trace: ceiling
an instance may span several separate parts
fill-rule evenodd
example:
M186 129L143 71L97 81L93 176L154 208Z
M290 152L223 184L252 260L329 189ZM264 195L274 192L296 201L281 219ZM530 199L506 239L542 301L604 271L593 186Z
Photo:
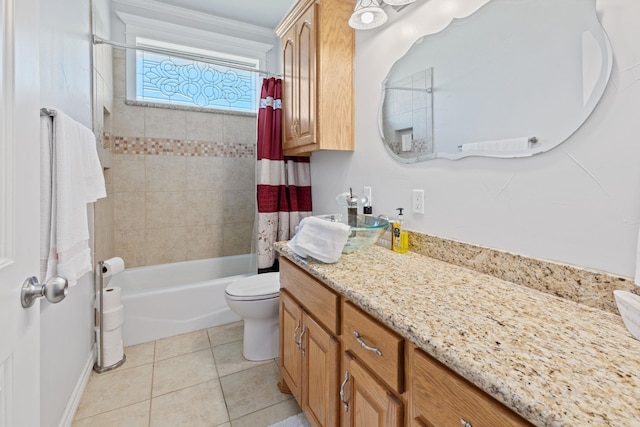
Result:
M220 17L250 24L271 29L275 29L285 15L297 0L185 0L155 0L158 2Z

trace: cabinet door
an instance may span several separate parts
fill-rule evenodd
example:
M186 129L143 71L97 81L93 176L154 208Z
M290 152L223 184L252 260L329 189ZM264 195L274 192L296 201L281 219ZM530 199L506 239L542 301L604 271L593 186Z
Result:
M296 25L296 44L295 51L297 55L296 64L297 73L294 79L296 103L294 117L295 146L299 147L316 143L315 127L316 121L316 77L315 72L316 68L315 25L315 11L316 5L314 4L300 17Z
M312 425L330 427L338 425L338 390L339 358L340 350L338 341L305 313L303 313L304 334L302 343L303 379L302 408Z
M294 25L285 35L282 39L283 49L283 57L284 61L283 70L282 110L283 115L282 132L282 140L283 148L290 148L295 146L295 141L293 131L296 125L294 114L296 108L295 101L296 96L294 92L295 86L294 82L296 78L296 54L295 56L296 45L295 41L296 35L296 29Z
M388 391L383 384L372 376L362 364L349 353L345 353L343 359L344 365L341 389L342 402L341 407L343 427L403 427L403 404L398 398Z
M302 310L292 298L284 291L280 295L280 370L281 376L297 401L300 402L302 388L301 383L302 372L301 367L301 354L298 343L302 332Z

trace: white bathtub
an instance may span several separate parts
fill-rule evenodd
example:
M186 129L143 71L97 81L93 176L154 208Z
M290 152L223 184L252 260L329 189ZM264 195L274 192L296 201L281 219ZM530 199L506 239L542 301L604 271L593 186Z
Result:
M227 285L235 279L255 273L255 255L247 254L208 259L142 267L129 268L111 278L108 287L121 287L124 310L123 345L128 346L241 320L239 316L230 310L225 301L224 292Z

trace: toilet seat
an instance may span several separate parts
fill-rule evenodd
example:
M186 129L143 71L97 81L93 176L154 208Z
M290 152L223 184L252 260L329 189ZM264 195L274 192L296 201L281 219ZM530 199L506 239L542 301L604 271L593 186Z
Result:
M237 280L229 284L226 288L225 292L227 297L233 300L240 301L246 300L253 301L270 299L279 297L280 292L279 273L267 273L245 277Z

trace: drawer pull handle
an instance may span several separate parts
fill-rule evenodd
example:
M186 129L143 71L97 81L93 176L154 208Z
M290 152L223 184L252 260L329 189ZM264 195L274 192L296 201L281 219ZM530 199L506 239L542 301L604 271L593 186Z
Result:
M379 356L382 356L382 352L377 348L367 345L365 341L361 338L361 336L358 332L354 330L353 334L355 337L358 344L365 350L373 352Z
M344 379L341 385L339 395L340 395L340 399L343 404L344 412L348 412L349 406L348 402L345 399L345 394L344 389L349 379L349 375L348 371L345 371L345 374Z
M302 330L299 338L298 347L302 352L302 355L304 358L305 354L305 349L303 345L303 336L307 330L305 325Z
M464 427L472 427L472 424L463 418L462 419L461 417L460 422Z
M296 327L294 330L293 335L293 339L295 343L297 346L298 350L300 350L300 343L297 339L297 331L299 330L300 326L300 320L298 320L297 323Z

